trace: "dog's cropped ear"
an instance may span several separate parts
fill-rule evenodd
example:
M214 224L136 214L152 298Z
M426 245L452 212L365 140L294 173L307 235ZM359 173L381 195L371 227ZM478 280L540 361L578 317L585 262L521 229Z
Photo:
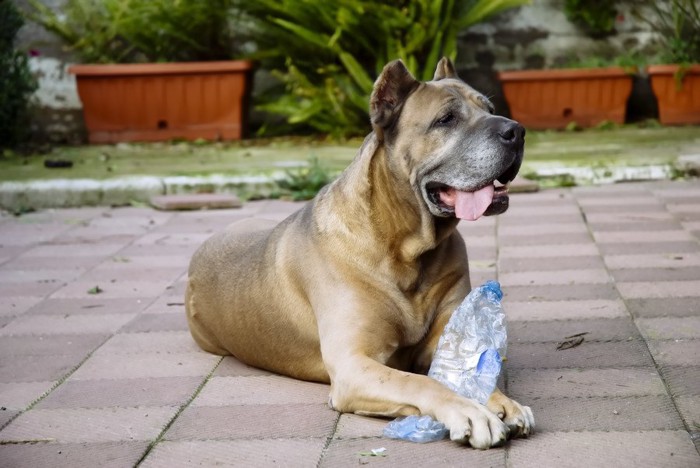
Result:
M433 79L433 81L436 81L447 78L452 78L457 79L459 78L456 72L454 65L450 59L444 56L438 63L436 69Z
M402 104L408 96L419 84L419 83L406 68L401 60L396 60L387 64L376 81L373 90L370 101L370 116L372 124L376 128L383 129L389 127L393 121L398 115Z

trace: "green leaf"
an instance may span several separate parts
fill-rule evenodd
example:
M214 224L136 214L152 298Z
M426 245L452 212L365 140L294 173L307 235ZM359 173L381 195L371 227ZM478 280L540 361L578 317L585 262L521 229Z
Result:
M275 23L288 30L307 41L323 48L330 48L331 39L328 35L316 33L308 29L280 18L278 18L273 20Z
M431 49L425 64L423 71L423 76L420 78L425 81L430 80L434 73L433 71L436 67L438 62L442 57L440 56L444 55L443 48L443 41L442 30L437 35L433 42L433 45Z
M343 0L327 1L305 0L237 0L236 5L253 26L259 51L254 55L262 60L264 68L272 70L274 75L283 77L285 97L279 96L279 87L264 95L264 105L267 110L275 110L306 131L310 125L315 131L345 136L365 134L371 129L367 114L369 97L376 77L388 61L400 58L418 79L430 80L438 60L444 55L454 59L457 53L457 35L466 19L466 25L511 6L525 4L525 0L404 0L397 2L382 0Z
M485 20L489 17L505 10L524 5L530 4L530 0L478 0L457 23L459 28L467 28Z
M351 54L344 52L340 52L339 57L348 72L361 89L370 92L373 86L373 82L362 67Z

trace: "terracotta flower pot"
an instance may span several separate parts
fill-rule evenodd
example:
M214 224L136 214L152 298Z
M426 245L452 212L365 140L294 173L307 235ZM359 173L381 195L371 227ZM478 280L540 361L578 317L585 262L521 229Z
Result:
M537 129L562 129L572 122L584 127L590 127L604 121L624 123L627 100L632 90L632 76L624 67L612 67L608 68L578 69L536 70L511 71L498 73L513 118L527 127Z
M650 76L652 88L657 99L659 108L659 119L662 124L676 125L681 124L700 124L700 63L686 67L678 65L659 65L649 66L647 70Z
M85 122L91 143L111 143L129 141L160 141L174 139L184 139L233 140L242 138L245 130L250 73L252 69L252 63L248 61L211 62L95 65L77 65L70 67L69 71L76 75L79 96L82 102Z

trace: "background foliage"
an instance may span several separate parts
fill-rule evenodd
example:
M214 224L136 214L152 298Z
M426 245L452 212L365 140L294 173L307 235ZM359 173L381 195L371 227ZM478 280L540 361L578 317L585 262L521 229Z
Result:
M700 63L700 3L696 0L672 0L662 3L653 1L649 2L657 15L649 21L660 34L665 45L665 50L659 60L664 63L680 63L684 64L695 63Z
M592 37L600 37L614 32L617 13L616 2L611 0L565 0L564 5L564 9L567 19L584 28Z
M28 0L31 9L27 12L27 16L58 36L78 55L83 62L102 63L166 62L220 60L232 58L235 46L234 33L231 23L235 16L231 8L232 0L68 0L58 15L39 0Z
M28 134L28 125L27 112L30 96L36 88L36 83L30 72L26 53L14 49L14 41L17 32L23 24L22 17L11 0L0 0L0 149L11 148L23 141Z
M457 36L459 32L497 13L528 2L524 0L342 0L327 1L306 0L238 0L234 3L249 26L259 52L253 55L283 83L286 92L272 91L262 106L267 111L284 116L291 126L312 128L316 131L340 137L363 134L369 129L368 102L374 80L387 62L397 58L402 59L415 76L422 80L431 79L439 58L446 56L454 59L457 53Z

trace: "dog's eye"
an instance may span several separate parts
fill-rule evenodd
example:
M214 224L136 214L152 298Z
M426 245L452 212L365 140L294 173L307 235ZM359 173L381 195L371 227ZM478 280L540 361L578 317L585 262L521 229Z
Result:
M449 124L455 120L455 116L451 111L443 116L434 123L437 125L445 125Z

